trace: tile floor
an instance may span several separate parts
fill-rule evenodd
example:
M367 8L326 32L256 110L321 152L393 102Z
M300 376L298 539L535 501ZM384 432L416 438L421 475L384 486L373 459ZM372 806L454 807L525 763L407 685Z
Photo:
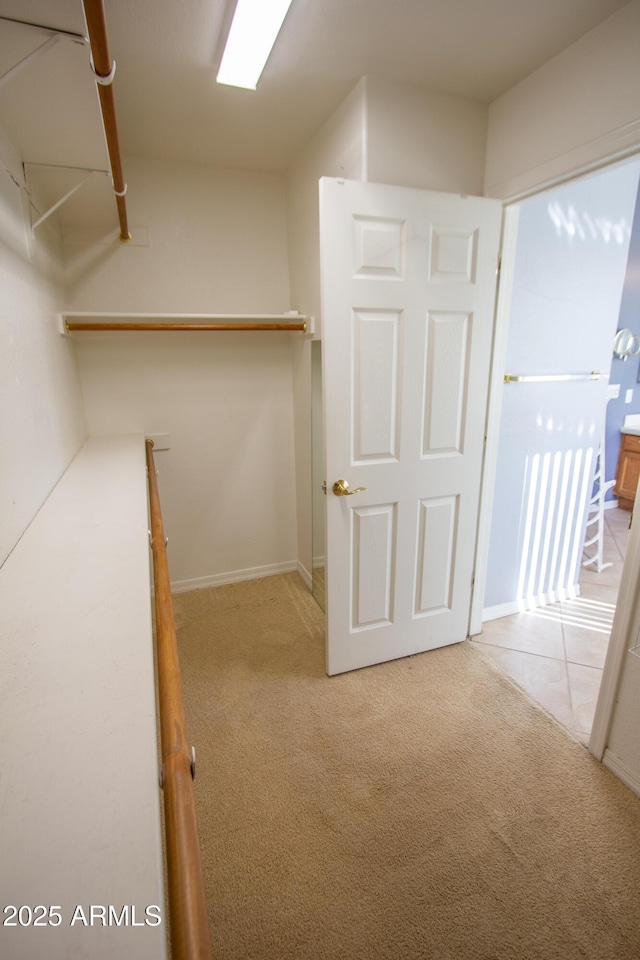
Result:
M483 653L498 665L586 745L590 734L617 597L619 583L628 540L630 515L628 511L616 508L605 511L604 562L612 561L612 566L598 573L593 565L582 569L580 580L581 597L484 623L482 634L473 638Z

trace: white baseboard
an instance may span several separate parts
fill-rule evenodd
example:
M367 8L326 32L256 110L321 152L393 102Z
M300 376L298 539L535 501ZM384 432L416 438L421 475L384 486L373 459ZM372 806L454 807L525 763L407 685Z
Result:
M636 794L640 795L640 775L635 771L631 771L620 759L617 755L606 749L601 762L619 779Z
M233 571L201 578L171 582L171 589L172 595L199 589L266 577L279 574L299 571L299 565L294 560L290 561Z
M578 583L571 587L552 591L542 595L526 598L484 608L482 612L482 622L488 621L535 609L542 606L564 600L573 599L580 596L580 587Z
M312 586L313 580L312 576L303 564L298 560L296 569L298 573L310 591L312 590Z
M512 615L516 613L522 612L520 605L517 601L496 605L489 607L483 608L482 613L482 622L486 622L492 620Z
M618 509L618 499L616 498L611 500L606 500L604 503L604 510L613 509Z

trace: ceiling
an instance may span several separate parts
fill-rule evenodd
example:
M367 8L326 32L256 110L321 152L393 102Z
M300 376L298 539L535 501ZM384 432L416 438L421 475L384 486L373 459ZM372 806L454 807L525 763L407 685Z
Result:
M236 0L104 0L111 52L118 66L114 86L123 155L151 156L271 172L283 171L364 74L422 85L432 90L489 103L623 6L628 0L307 0L294 0L256 92L216 85L215 74ZM77 174L36 167L36 163L108 168L96 93L85 46L63 40L0 87L0 124L28 167L29 178L51 199ZM86 33L81 0L0 0L0 15ZM29 28L0 21L0 75L42 43L46 36ZM81 190L108 197L99 176Z

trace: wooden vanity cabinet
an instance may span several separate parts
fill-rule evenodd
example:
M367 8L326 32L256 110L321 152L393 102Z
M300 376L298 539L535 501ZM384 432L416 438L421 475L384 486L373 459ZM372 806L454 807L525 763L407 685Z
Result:
M624 509L631 510L633 509L640 472L640 436L623 433L619 454L616 475L616 480L613 492L618 498L618 506Z

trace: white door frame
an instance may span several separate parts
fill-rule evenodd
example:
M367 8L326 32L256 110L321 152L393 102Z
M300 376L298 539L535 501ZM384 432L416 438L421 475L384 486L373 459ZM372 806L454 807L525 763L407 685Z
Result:
M519 193L502 198L504 206L502 264L497 303L486 433L487 437L478 528L475 581L470 618L470 636L481 632L483 599L487 576L490 533L495 487L503 387L502 379L506 354L511 296L513 285L519 202L559 186L582 178L614 165L640 156L640 128L637 128L632 146L628 143L623 151L612 149L608 154L555 175ZM636 591L640 586L640 521L632 529L623 569L618 601L589 744L589 751L601 762L604 756L622 670L633 624Z
M519 205L512 204L504 208L503 218L499 283L497 293L487 415L485 454L479 512L474 585L470 613L469 636L480 634L482 627L482 614L488 570L488 560L497 466L503 392L503 379L507 350L519 215Z
M624 562L617 603L605 663L589 745L589 750L598 760L602 761L605 753L621 675L626 656L637 630L637 600L640 583L640 518L636 516L636 522L632 524ZM637 784L631 788L637 791Z

